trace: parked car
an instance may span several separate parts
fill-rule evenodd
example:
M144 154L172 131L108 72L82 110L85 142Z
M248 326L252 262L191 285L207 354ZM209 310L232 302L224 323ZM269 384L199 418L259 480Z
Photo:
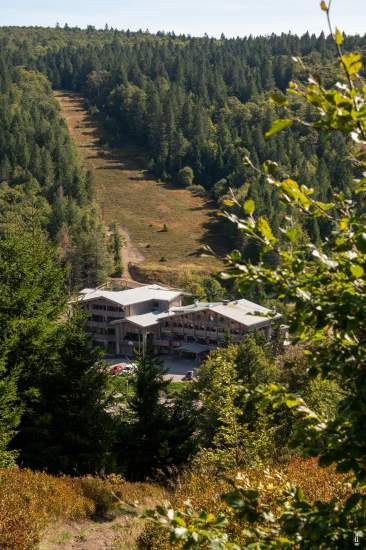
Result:
M194 377L194 371L192 370L188 371L187 371L183 378L182 379L182 380L187 381L192 381Z
M122 372L122 374L131 374L136 370L137 366L135 363L128 363L130 364L126 364Z
M117 363L119 364L115 364L110 367L110 371L112 375L120 375L126 366L126 364L122 363Z

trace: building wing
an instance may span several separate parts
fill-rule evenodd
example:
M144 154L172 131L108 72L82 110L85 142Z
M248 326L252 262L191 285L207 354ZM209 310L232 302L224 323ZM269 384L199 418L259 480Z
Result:
M171 302L183 294L181 291L172 290L156 285L147 285L142 287L127 290L117 291L111 291L100 289L84 289L80 294L79 301L85 302L102 298L113 302L121 306L127 306L154 300Z
M165 312L157 313L152 312L149 313L127 317L125 319L126 322L129 322L137 326L142 328L146 328L158 325L160 320L170 316L171 315L169 312Z

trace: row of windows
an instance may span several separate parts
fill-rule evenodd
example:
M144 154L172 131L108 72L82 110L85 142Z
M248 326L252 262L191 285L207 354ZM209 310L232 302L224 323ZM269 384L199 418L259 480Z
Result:
M117 320L113 317L106 317L99 315L92 315L89 319L93 322L104 323L114 321L116 321Z
M88 330L93 334L108 335L114 336L115 334L115 329L113 328L108 328L108 329L96 327L92 327Z
M123 312L123 308L119 306L109 306L98 304L93 304L92 307L93 310L98 310L116 312Z
M229 334L238 335L240 334L240 330L238 329L230 329L220 328L216 330L216 329L205 328L205 329L195 326L194 329L197 330L202 330L200 331L222 334L228 333ZM178 335L174 334L175 337ZM193 328L189 329L192 330L193 330Z
M191 323L172 323L173 328L190 329L202 330L215 332L218 327L218 330L222 330L222 327L202 325L199 325ZM234 333L236 331L239 333L237 326L232 324L231 326L230 324L231 329ZM169 325L166 321L165 326L165 327L169 327Z

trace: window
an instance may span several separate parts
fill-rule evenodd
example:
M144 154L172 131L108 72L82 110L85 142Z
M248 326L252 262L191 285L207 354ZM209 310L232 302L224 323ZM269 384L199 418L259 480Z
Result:
M96 322L104 322L104 317L100 315L92 315L91 320L91 321Z
M123 312L123 308L119 306L107 306L107 311L118 312Z
M106 311L106 307L105 305L97 304L93 304L92 307L92 309L97 310L101 310Z
M127 332L125 336L125 340L129 341L130 340L134 342L138 341L139 339L139 335L137 333Z
M115 328L108 328L108 335L115 335Z

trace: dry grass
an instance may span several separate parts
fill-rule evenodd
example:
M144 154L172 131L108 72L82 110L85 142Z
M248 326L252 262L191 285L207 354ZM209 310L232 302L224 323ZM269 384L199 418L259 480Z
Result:
M340 501L351 494L349 486L345 483L346 479L344 475L336 473L334 468L319 468L316 459L293 459L287 467L272 467L265 470L249 470L241 472L242 479L240 483L249 488L260 490L263 501L270 506L271 510L275 511L278 505L276 500L288 482L303 489L306 496L310 501L328 501L334 498ZM182 478L171 501L173 508L184 508L184 504L188 499L195 511L205 510L217 514L228 509L220 496L233 488L227 481L228 477L235 479L236 471L224 479L213 470L204 468L186 472ZM172 550L168 535L162 527L149 523L139 538L140 550ZM229 524L228 529L232 536L240 541L242 525L236 521Z
M121 538L128 541L131 549L144 525L138 516L146 508L153 507L166 498L164 490L157 485L146 483L132 483L126 482L118 476L110 476L105 479L96 478L89 476L81 478L56 477L39 472L15 468L0 470L0 550L34 550L41 543L41 549L61 548L83 548L98 549L104 547L104 542L114 544L116 548L123 548Z
M323 501L329 501L334 498L338 500L342 500L349 495L349 486L345 484L345 475L336 472L334 467L322 468L319 467L316 458L306 460L300 459L293 459L290 463L287 470L287 478L292 485L299 486L303 489L305 495L309 500L314 501L318 500Z
M203 244L218 245L215 235L216 218L212 205L206 203L204 199L193 196L189 191L155 181L144 169L145 159L135 149L126 147L117 151L106 151L100 148L97 129L84 109L82 98L76 94L57 92L55 94L85 167L93 170L96 183L98 200L106 224L117 223L130 237L132 246L128 249L128 261L134 264L140 263L142 277L152 271L157 280L168 278L183 269L207 273L220 270L223 264L218 260L199 256ZM162 231L164 223L168 230ZM159 261L164 257L166 261Z
M49 522L61 519L73 519L82 518L94 512L94 503L82 495L71 479L61 477L57 478L43 473L27 470L9 469L0 471L0 550L30 550L36 548L42 533Z

